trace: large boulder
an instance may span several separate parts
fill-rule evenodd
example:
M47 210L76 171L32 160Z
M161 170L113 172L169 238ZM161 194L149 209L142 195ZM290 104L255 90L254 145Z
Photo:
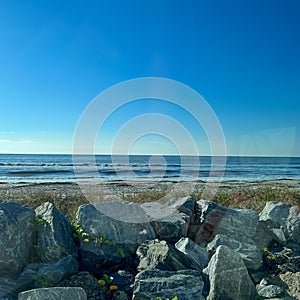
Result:
M175 244L175 248L181 252L186 255L186 257L190 260L191 264L191 268L192 267L197 270L202 271L208 264L209 260L208 256L208 252L201 247L190 239L188 238L182 238Z
M229 235L239 233L246 236L250 238L254 237L256 233L256 230L259 218L257 213L252 210L235 209L227 208L210 201L206 200L201 200L197 202L199 209L199 216L198 227L197 232L194 232L194 241L198 244L212 240L216 234L222 234Z
M127 266L138 246L146 240L150 240L155 238L155 234L153 229L149 222L144 222L147 218L143 213L139 205L134 203L121 201L114 201L107 203L99 203L94 205L90 204L80 206L77 215L78 223L82 232L79 240L80 262L80 266L81 270L89 271L89 272L100 275L104 273L111 273L123 268L126 263ZM122 213L124 213L124 217L126 221L121 221ZM117 218L111 217L115 213ZM132 223L127 221L131 219Z
M171 299L176 296L181 300L204 300L204 297L202 296L202 292L204 284L202 280L202 277L200 272L192 270L186 270L174 272L169 271L153 270L146 270L138 273L135 279L133 296L133 300L154 300L160 297L163 299Z
M193 217L196 201L191 197L185 197L181 198L174 198L169 201L165 204L161 204L156 202L151 202L140 205L144 210L149 218L151 224L154 229L157 238L161 240L165 240L169 242L174 243L182 237L186 237L188 235L188 231L189 225Z
M260 268L262 264L262 252L256 245L254 241L249 238L245 236L237 235L228 236L219 234L207 245L207 249L209 252L213 252L219 247L217 246L223 245L227 246L232 250L240 254L245 264L248 269L256 270Z
M53 300L62 300L60 299L69 300L86 300L87 296L85 292L82 288L78 287L54 287L52 288L45 288L35 289L23 292L18 295L18 300L38 300L42 299Z
M184 270L193 268L191 263L189 259L183 253L178 250L172 245L165 241L153 240L144 243L138 248L136 253L140 260L139 264L137 268L139 271L148 270L158 269L162 270L173 271Z
M46 263L50 263L55 262L68 255L72 255L76 258L78 254L78 249L74 242L72 235L72 227L69 220L62 214L57 210L54 204L48 202L44 203L35 209L36 216L37 236L36 253L39 261Z
M154 239L155 235L153 228L149 223L147 217L138 204L124 201L113 201L107 203L87 204L80 206L77 215L77 219L83 230L85 232L91 236L97 237L101 237L105 236L105 238L113 243L118 245L129 252L134 253L139 245L144 241ZM122 216L124 213L124 221L122 221Z
M34 210L31 208L17 203L0 201L0 277L16 279L23 269L30 261L32 257L32 247L34 239L34 231L35 217Z
M17 298L18 290L18 286L15 280L11 279L4 278L0 278L0 299L3 300L14 300Z
M239 300L257 299L258 295L255 287L249 275L246 267L240 255L226 246L221 245L217 248L215 253L212 257L207 268L203 271L209 276L210 284L210 290L207 300L224 300L226 299Z
M64 279L78 272L79 265L77 261L73 256L69 255L52 264L41 264L38 269L36 273L37 282L36 283L38 287L43 287L43 280L41 284L39 281L40 278L45 278L47 282L48 282L50 286L54 286Z
M268 202L262 212L260 213L259 218L260 221L265 223L270 230L274 233L281 242L284 242L288 240L292 240L296 242L300 243L300 207L282 203L271 201L273 202Z

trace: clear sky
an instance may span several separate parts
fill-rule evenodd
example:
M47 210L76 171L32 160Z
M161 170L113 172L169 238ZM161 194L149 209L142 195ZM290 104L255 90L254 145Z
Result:
M113 85L129 79L151 76L169 78L186 84L202 95L218 117L224 132L229 155L300 156L300 0L282 0L174 1L64 1L60 0L42 1L2 0L0 4L0 99L1 103L0 134L0 153L71 153L74 130L82 112L94 97ZM96 150L100 153L108 152L112 140L119 129L139 115L154 113L168 115L187 128L203 155L210 154L207 138L186 111L161 101L146 99L129 104L114 112L101 129L103 135ZM142 137L133 144L131 151L135 153L176 154L176 146L169 140L157 134Z

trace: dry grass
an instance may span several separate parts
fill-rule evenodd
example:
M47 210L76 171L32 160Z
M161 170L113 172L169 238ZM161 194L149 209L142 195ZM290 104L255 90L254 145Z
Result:
M268 201L277 201L300 206L300 191L287 187L274 187L270 185L256 185L258 186L221 188L211 200L227 207L247 209L252 209L260 212ZM0 189L0 199L4 199L10 201L15 201L35 208L45 202L52 202L57 208L57 209L67 216L73 221L79 206L83 204L89 203L80 191L68 193L68 188L62 189L57 192L41 189L35 190L29 187L16 190L12 189ZM183 192L173 193L170 192L170 186L165 186L159 185L150 189L145 189L140 191L124 194L122 198L125 200L140 203L158 201L164 199L165 201L173 197L187 196ZM202 189L198 187L192 195L197 200L205 197L202 193Z

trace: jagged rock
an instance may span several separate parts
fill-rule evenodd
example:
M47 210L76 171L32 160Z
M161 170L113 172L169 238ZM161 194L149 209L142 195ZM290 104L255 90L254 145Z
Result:
M87 296L85 292L82 288L78 287L55 287L51 288L45 288L35 289L23 292L19 294L18 299L19 300L39 300L43 299L52 300L62 300L60 299L69 300L86 300Z
M262 253L260 249L256 245L253 240L245 236L237 235L225 236L227 235L218 234L207 246L207 250L210 252L214 252L218 246L223 245L228 246L232 250L240 254L245 264L248 269L256 270L260 268L262 264L261 259L262 261Z
M175 244L175 248L186 255L186 256L191 262L191 267L192 267L197 270L202 271L208 264L209 260L208 256L208 252L191 240L192 239L186 238L182 238Z
M229 247L221 245L217 248L215 253L212 257L207 268L203 271L209 276L210 284L210 290L207 300L223 300L227 299L238 300L245 300L252 299L254 300L258 298L257 292L253 283L249 275L246 267L240 255L229 248Z
M3 300L13 300L17 299L18 289L18 287L16 281L12 279L2 278L0 278L0 299Z
M260 214L260 221L266 222L267 225L271 230L277 237L282 243L290 239L296 242L300 243L300 208L297 206L293 206L288 204L276 202L268 202L263 210Z
M240 233L238 234L244 235L250 238L254 237L256 230L258 222L258 215L255 211L249 210L235 209L227 208L210 201L205 200L201 200L197 202L199 209L199 220L198 231L194 235L195 242L198 244L208 241L212 240L216 234L223 234L227 235Z
M189 269L191 269L191 263L186 256L172 245L165 241L153 240L144 243L138 248L136 253L140 260L138 267L137 266L138 271L158 269L162 270L175 271Z
M98 284L98 280L88 272L81 272L79 273L74 275L67 279L66 279L58 284L58 286L63 287L81 287L85 290L88 299L107 299L108 297L108 291L106 287L102 285Z
M24 270L20 275L16 282L17 286L17 291L20 292L26 290L35 288L50 287L57 285L60 281L78 272L78 263L73 256L69 255L69 256L63 258L56 262L51 264L37 263L32 263L26 266Z
M279 276L282 281L287 285L287 291L289 295L296 298L296 299L300 299L300 272L295 273L287 272L288 273L280 274Z
M161 240L165 240L169 242L174 243L182 237L186 237L188 234L188 230L190 222L193 217L194 209L196 202L192 197L185 197L183 198L174 198L169 201L165 204L161 204L156 202L152 202L143 204L141 206L145 211L156 234L156 237Z
M12 279L16 279L27 264L29 263L32 256L32 246L34 238L34 223L35 215L32 208L17 203L9 202L0 201L0 277L3 277Z
M268 282L263 279L256 287L257 291L259 296L267 298L271 298L278 297L282 296L284 293L284 289L281 287L277 285L272 284L268 284Z
M147 222L148 218L138 204L124 201L112 201L114 202L92 204L88 204L80 206L77 215L78 222L86 233L98 237L105 235L107 239L125 249L130 253L134 253L139 245L144 241L154 239L155 235L154 231L151 225ZM125 221L121 221L122 217L123 213ZM109 217L113 215L116 214L116 218ZM132 222L127 221L130 216ZM83 249L85 249L83 244Z
M138 273L135 279L133 296L132 300L149 300L156 299L156 297L160 297L163 299L168 298L170 299L176 296L181 300L204 300L204 297L202 296L203 284L201 273L197 271L191 270L186 270L174 272L169 271L153 270L146 270Z
M38 229L37 234L37 238L36 253L39 261L46 263L52 263L57 261L65 256L72 255L76 258L78 255L78 250L73 240L72 233L72 228L69 220L62 214L57 210L54 204L48 202L44 203L35 209L37 220L37 225Z
M253 240L256 244L259 249L262 249L269 246L270 243L274 241L279 242L280 242L280 239L278 237L278 235L284 237L284 234L282 230L277 230L277 236L271 229L272 226L268 226L269 221L259 221L258 224L255 236L254 235Z
M132 286L134 282L134 276L130 273L126 271L122 270L119 270L119 271L112 274L111 275L112 279L113 278L111 283L112 285L116 285L118 288L118 290L128 292L126 293L131 293L132 289L131 285Z

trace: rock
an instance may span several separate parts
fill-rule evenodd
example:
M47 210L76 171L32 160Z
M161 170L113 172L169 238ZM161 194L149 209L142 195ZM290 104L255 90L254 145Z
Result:
M282 296L284 293L284 289L276 285L265 285L262 283L261 283L257 285L256 288L259 296L267 298L271 298L278 297Z
M78 250L73 240L72 233L72 228L69 220L64 215L60 213L52 203L46 202L48 203L44 203L35 209L38 231L36 248L39 261L46 263L51 263L55 262L68 255L72 255L76 258L78 255Z
M289 295L296 298L296 299L300 299L300 272L294 273L288 272L284 274L280 274L279 276L282 281L286 283L287 287L287 291Z
M229 247L221 245L216 250L204 272L208 274L210 282L210 290L208 300L228 299L239 300L257 299L258 297L257 292L253 283L251 280L246 267L240 255L229 248Z
M296 242L300 243L300 208L297 206L293 206L288 204L276 202L267 202L266 206L260 214L260 221L265 222L271 230L277 237L282 243L290 239Z
M108 297L108 290L105 286L98 284L98 280L88 272L81 272L79 273L74 275L67 279L66 279L58 284L58 286L63 287L81 287L85 290L88 299L107 299Z
M121 247L115 244L97 243L93 241L83 242L82 241L80 249L80 259L79 261L80 265L80 269L100 276L101 274L110 273L114 272L126 265L131 264L131 257L129 253Z
M121 201L114 201L107 203L99 203L95 205L89 204L80 206L77 215L77 219L84 232L90 236L86 243L82 238L80 244L80 265L81 269L96 274L111 273L123 268L126 263L132 259L131 255L134 254L138 246L143 242L149 239L153 239L155 235L153 228L149 223L134 223L124 222L110 217L103 212L107 211L115 211L121 214L131 212L132 214L132 220L142 220L143 216L139 214L140 208L138 204ZM101 242L98 241L100 237Z
M112 300L129 300L128 295L127 296L126 292L122 291L118 291L115 293L114 294L112 298Z
M258 224L256 233L254 237L253 236L253 240L256 244L259 249L262 249L266 247L269 247L270 243L276 241L276 242L280 242L280 240L278 237L271 229L272 226L269 227L268 223L270 223L267 221L259 221ZM284 234L282 230L281 229L281 233L278 231L277 230L278 235L284 237Z
M191 262L191 267L199 271L202 271L208 264L209 260L208 256L208 252L191 240L192 239L186 238L182 238L175 244L175 248L186 255L186 256Z
M236 235L232 235L229 237L225 235L219 234L207 245L207 250L210 252L214 252L218 246L223 245L228 246L232 250L240 254L245 264L248 269L257 270L261 267L262 263L262 253L260 249L256 245L253 240L245 236ZM237 239L233 239L234 236Z
M156 234L156 237L161 240L165 240L171 243L175 243L177 241L182 237L186 237L188 234L188 230L190 222L193 217L194 209L196 202L192 197L186 197L182 198L174 198L169 201L165 204L161 204L156 202L151 202L140 205L145 211Z
M57 262L52 264L36 263L32 263L26 266L24 270L20 275L16 282L17 284L18 292L23 291L28 289L37 288L51 287L57 285L61 281L78 272L78 263L73 256L70 255L61 259Z
M153 228L147 221L147 216L143 215L143 211L138 204L130 202L120 201L113 201L113 202L93 204L88 204L80 206L77 215L78 222L86 233L98 237L104 236L113 243L125 249L132 254L136 251L137 247L144 241L154 239L155 235ZM131 213L131 222L124 222L120 220L123 213L126 220L129 218L128 213ZM119 219L109 217L112 211L119 215ZM82 249L85 249L84 244Z
M135 279L133 296L132 300L149 300L156 299L156 297L160 297L163 299L167 298L171 299L176 296L181 300L204 300L204 297L202 296L203 284L201 273L197 271L191 270L186 270L174 272L169 271L153 270L146 270L138 273Z
M132 289L132 286L134 282L134 276L130 273L126 271L122 270L119 270L119 271L112 274L111 273L112 281L111 285L115 285L117 286L119 291L124 291L128 293L131 293Z
M258 222L258 215L255 211L249 210L235 209L227 208L210 201L205 200L201 200L196 203L199 205L199 221L198 230L195 234L195 242L198 244L208 241L212 240L216 234L222 234L227 235L240 233L239 234L252 238L255 235Z
M137 266L138 271L158 269L162 270L175 271L182 270L191 269L191 263L186 256L172 245L165 241L153 240L143 243L137 250L137 255L140 260L138 267Z
M35 289L23 292L19 294L18 299L19 300L39 300L43 299L52 300L62 300L60 299L69 300L86 300L87 296L85 292L82 288L78 287L56 287L52 288L47 288Z
M0 201L0 277L6 277L4 278L16 279L24 268L30 261L32 256L32 247L34 239L34 223L35 215L32 208L17 203Z
M2 278L0 278L0 299L3 300L13 300L17 299L18 289L18 287L16 281L12 279Z

